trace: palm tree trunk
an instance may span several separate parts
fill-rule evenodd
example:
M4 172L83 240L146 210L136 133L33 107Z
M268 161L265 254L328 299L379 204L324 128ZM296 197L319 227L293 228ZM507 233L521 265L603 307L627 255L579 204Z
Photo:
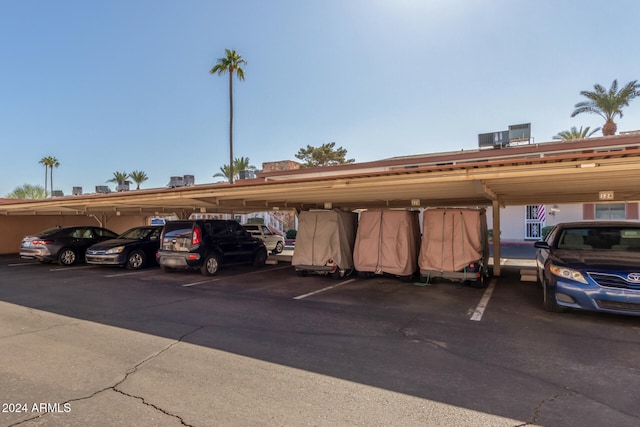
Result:
M45 198L47 197L47 193L48 179L47 181L48 175L48 166L45 164Z
M51 193L51 197L53 197L53 166L51 166L50 169L50 179Z
M233 153L233 93L232 84L233 70L229 70L229 80L230 110L229 138L230 149L229 174L229 179L230 185L234 183Z
M615 122L611 119L608 119L602 129L603 136L610 136L615 135L617 130L617 126Z

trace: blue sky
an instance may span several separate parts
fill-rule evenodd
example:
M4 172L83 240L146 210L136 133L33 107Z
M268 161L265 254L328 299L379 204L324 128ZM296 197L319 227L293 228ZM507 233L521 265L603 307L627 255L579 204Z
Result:
M0 159L0 198L25 183L44 185L44 167L37 162L45 156L56 156L61 166L54 170L54 187L70 195L73 186L82 186L86 194L110 179L115 171L143 170L150 176L143 188L165 187L170 176L195 175L196 185L219 181L212 176L228 161L228 78L207 73L230 47L246 58L245 81L234 80L234 155L248 157L258 169L265 161L294 160L299 148L333 142L347 149L349 157L361 162L405 155L477 148L477 134L508 129L508 125L531 122L535 142L549 142L556 133L574 126L602 126L598 115L570 116L582 90L591 90L596 82L608 88L615 78L622 84L640 78L640 57L638 53L640 2L633 0L590 1L586 0L239 0L91 0L0 0L0 82L0 136L3 153ZM617 122L619 131L640 129L640 100L633 102Z

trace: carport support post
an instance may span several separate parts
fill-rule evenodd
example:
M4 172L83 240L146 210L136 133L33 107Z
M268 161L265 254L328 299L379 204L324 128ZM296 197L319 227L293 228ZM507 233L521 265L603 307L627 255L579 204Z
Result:
M500 205L498 200L493 200L492 205L493 229L493 276L500 276L501 270L501 254L500 211Z

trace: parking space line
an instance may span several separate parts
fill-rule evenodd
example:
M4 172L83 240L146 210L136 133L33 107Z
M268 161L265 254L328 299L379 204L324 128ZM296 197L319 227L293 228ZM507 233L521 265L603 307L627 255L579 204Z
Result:
M141 273L141 271L136 271L134 272L130 272L114 274L106 275L103 277L109 278L125 276L129 275L133 275Z
M89 266L70 267L66 267L54 268L48 270L50 271L70 271L78 269L81 269L96 268L92 265L87 265Z
M470 319L470 320L475 321L480 321L487 306L492 295L492 293L496 283L496 279L494 277L490 283L488 287L485 291L479 303Z
M213 278L215 279L203 280L205 281L194 282L186 284L180 285L183 287L188 287L195 286L200 284L214 282L220 280L220 278Z
M329 290L346 284L355 281L355 279L350 279L343 282L317 290L312 292L294 297L293 299L298 300Z
M39 263L35 262L22 262L24 263L19 263L7 264L8 267L16 267L30 265L36 265Z
M224 278L233 278L260 273L265 271L263 270L257 270L251 272L230 276L220 277L189 283L181 285L183 287L189 287L221 280ZM269 269L269 271L278 270L286 268L290 268L290 266L285 266L274 268Z

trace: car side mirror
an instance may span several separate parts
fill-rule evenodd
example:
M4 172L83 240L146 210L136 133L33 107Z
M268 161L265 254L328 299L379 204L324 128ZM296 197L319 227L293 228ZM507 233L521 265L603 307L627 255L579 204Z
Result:
M540 249L550 249L550 248L549 244L545 241L538 241L534 243L534 247Z

